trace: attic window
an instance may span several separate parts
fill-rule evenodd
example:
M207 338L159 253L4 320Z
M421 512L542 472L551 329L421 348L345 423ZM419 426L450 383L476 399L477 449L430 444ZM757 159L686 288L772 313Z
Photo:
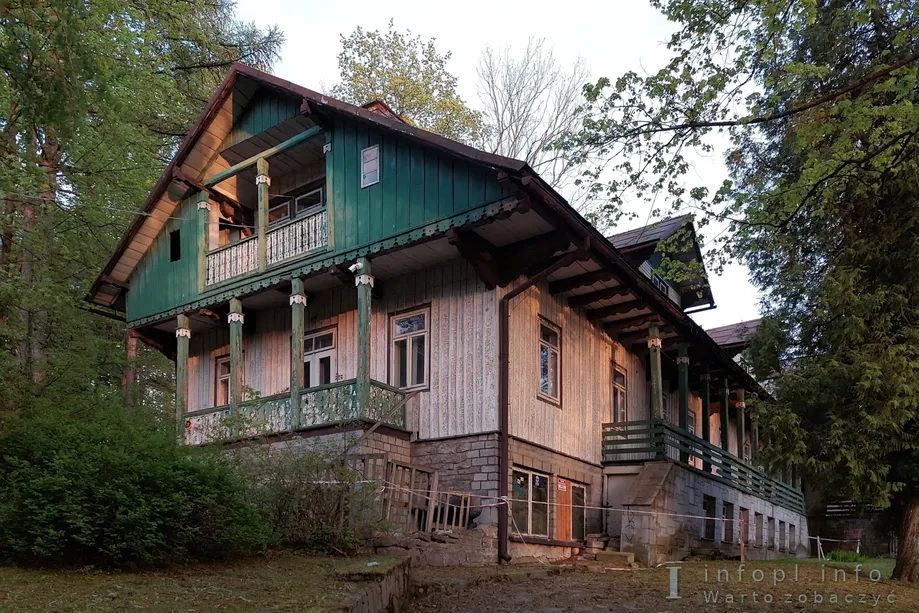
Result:
M375 145L370 147L363 149L361 153L362 168L361 181L361 188L369 187L379 182L379 145Z
M180 230L175 230L170 232L170 262L177 262L181 257L181 247Z
M652 283L657 290L667 295L669 287L664 279L659 275L655 273L652 277Z

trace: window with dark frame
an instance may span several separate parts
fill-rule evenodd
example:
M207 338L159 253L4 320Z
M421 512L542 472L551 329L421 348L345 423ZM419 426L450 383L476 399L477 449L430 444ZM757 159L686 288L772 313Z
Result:
M513 524L520 533L529 535L547 537L549 533L548 521L549 491L549 477L543 474L515 467L512 476L512 494L511 509Z
M215 359L215 406L223 406L229 404L230 382L230 360L229 356L222 356Z
M539 362L540 368L539 395L554 402L560 402L560 369L561 365L560 330L544 321L539 322Z
M734 543L734 522L735 518L734 515L735 509L733 503L725 502L724 501L723 506L724 529L723 542L728 543Z
M429 347L429 328L430 308L424 308L403 314L392 316L391 331L391 384L401 389L421 389L428 385Z
M581 485L571 484L571 498L572 538L577 541L582 541L586 539L586 487Z
M175 262L181 259L181 239L180 230L177 229L170 232L169 237L170 241L169 244L170 262Z
M269 227L280 225L302 216L307 216L321 209L326 203L326 187L323 179L318 182L314 182L285 194L273 196L269 201L268 218Z
M715 540L716 528L716 500L714 497L703 495L703 505L704 515L706 518L704 521L704 531L703 538L707 540Z
M618 366L614 365L613 374L613 421L623 423L627 421L627 379L626 372Z

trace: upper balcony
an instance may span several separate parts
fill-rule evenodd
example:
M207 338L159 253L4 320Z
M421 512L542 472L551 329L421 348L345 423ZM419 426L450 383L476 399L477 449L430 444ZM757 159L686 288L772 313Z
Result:
M208 221L203 238L202 290L207 291L233 280L262 273L296 259L323 252L329 248L328 187L326 180L325 137L322 130L315 126L299 132L284 133L279 130L272 140L280 141L267 148L266 133L243 140L223 150L220 155L226 167L202 182L208 202Z

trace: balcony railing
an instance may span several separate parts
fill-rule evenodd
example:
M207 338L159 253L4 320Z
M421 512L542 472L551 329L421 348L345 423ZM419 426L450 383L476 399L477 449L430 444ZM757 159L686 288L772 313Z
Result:
M407 423L405 399L405 392L376 381L371 382L370 403L362 412L358 405L356 379L350 379L330 384L306 389L301 392L300 416L294 416L291 409L290 394L286 393L240 402L238 415L232 418L230 406L225 405L187 413L185 417L184 443L189 444L198 444L242 438L273 435L292 431L297 428L336 424L359 420L380 421L385 424L405 429Z
M323 209L311 215L294 220L271 230L267 234L267 260L269 266L328 245L328 221L327 210Z
M256 270L258 266L258 249L257 237L250 237L244 240L221 247L208 253L206 259L206 285L214 285L238 276L244 275Z
M800 513L805 511L803 494L800 490L771 478L761 469L751 465L722 449L670 424L657 419L631 422L602 424L602 460L605 465L622 464L632 464L669 459L747 492Z
M272 266L288 260L328 246L328 214L325 208L309 215L291 221L268 231L265 236L268 266ZM254 236L208 252L206 256L206 286L212 286L234 278L246 275L258 270L258 237Z

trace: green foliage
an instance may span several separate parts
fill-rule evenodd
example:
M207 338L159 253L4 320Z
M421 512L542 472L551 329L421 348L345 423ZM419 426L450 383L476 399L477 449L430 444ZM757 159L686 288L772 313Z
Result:
M237 450L236 461L251 490L251 498L272 530L273 540L283 546L324 554L355 554L360 546L358 535L379 527L383 500L377 495L379 484L365 480L354 459L348 460L348 450L360 448L354 435L344 434L332 441L304 440L258 444Z
M827 559L834 562L855 563L868 561L867 557L861 555L853 550L844 550L839 549L831 551L827 556Z
M12 419L0 438L0 554L22 562L86 565L155 564L218 556L261 548L269 542L270 530L251 503L246 482L231 462L216 450L176 446L174 428L146 416L103 405L78 409L43 406Z
M566 144L583 155L599 150L609 175L591 174L600 218L613 219L630 193L651 203L665 195L671 211L690 209L700 212L699 225L716 222L726 225L715 245L720 257L743 259L764 296L763 311L768 320L748 357L776 400L761 408L764 439L771 440L766 459L795 465L830 497L893 508L894 516L919 505L919 205L919 3L896 0L831 0L826 2L659 0L655 2L679 28L668 43L673 57L662 70L645 76L632 73L585 88L588 103L582 128ZM730 139L725 159L731 178L715 191L691 184L689 149L711 150ZM919 581L918 521L900 535L903 577Z
M232 0L190 0L186 2L91 0L6 3L0 13L0 394L0 416L29 406L38 397L65 403L76 397L98 400L117 395L124 365L123 325L87 312L84 295L203 105L235 60L269 69L283 40L276 29L264 31L235 19ZM155 352L139 353L141 404L170 411L166 404L173 387L170 364Z
M332 95L359 106L375 99L381 99L406 121L421 128L461 142L474 143L480 141L482 134L482 119L480 113L469 109L456 91L457 79L446 68L452 53L441 54L436 48L434 39L423 41L420 36L412 36L410 31L398 32L390 20L388 31L382 34L379 30L367 31L358 26L348 37L341 36L342 49L338 57L341 80L332 90Z

